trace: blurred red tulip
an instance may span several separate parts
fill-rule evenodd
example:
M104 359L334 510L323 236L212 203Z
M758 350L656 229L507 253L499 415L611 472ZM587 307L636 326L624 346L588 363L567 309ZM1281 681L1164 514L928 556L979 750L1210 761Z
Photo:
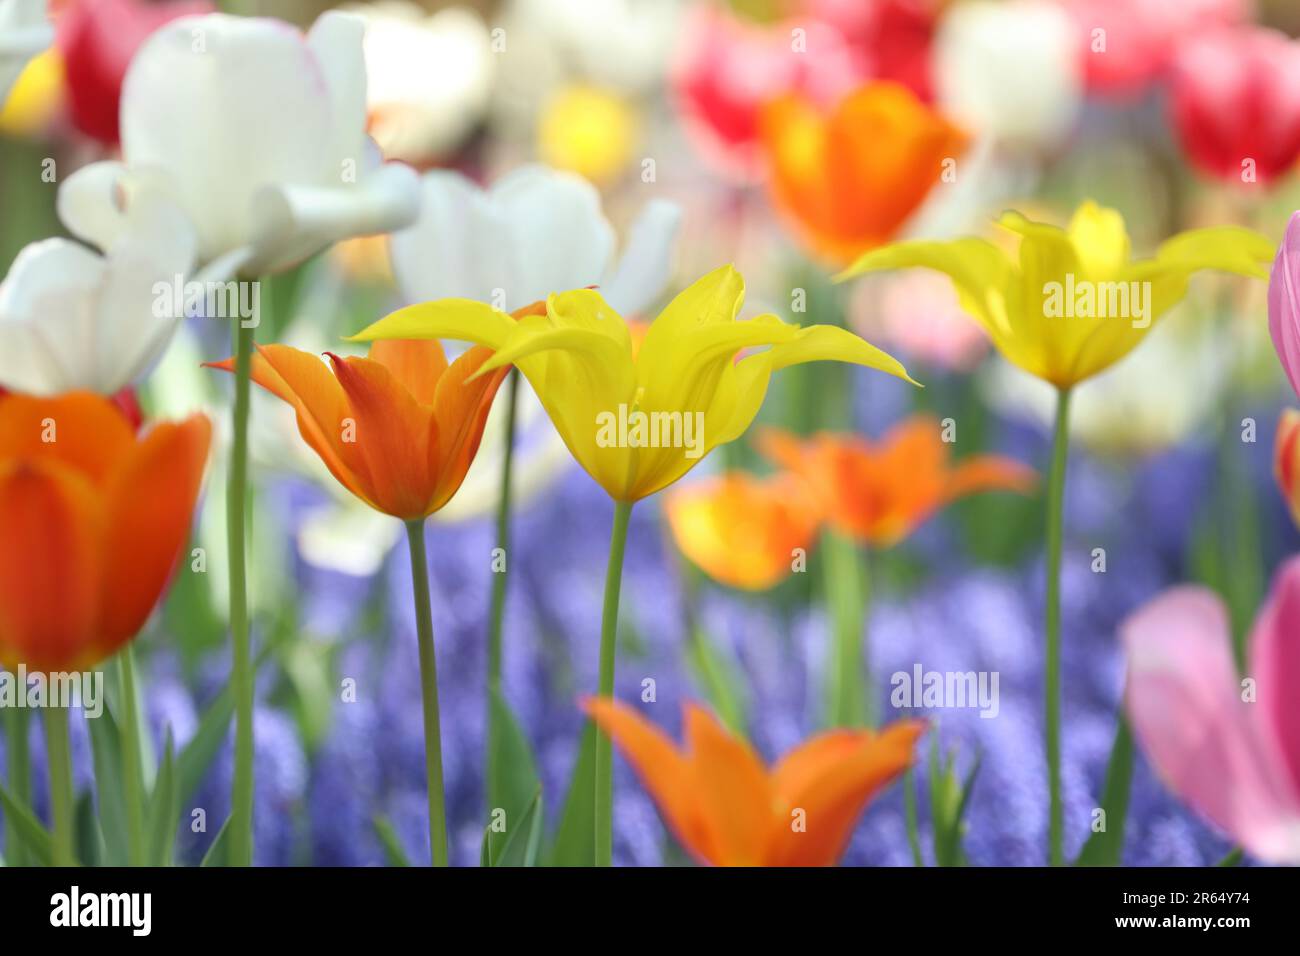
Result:
M1243 26L1202 35L1180 47L1172 72L1171 111L1180 142L1190 162L1208 175L1249 183L1269 181L1288 171L1300 157L1300 43L1274 30Z
M180 0L164 3L149 3L142 0L75 0L66 5L57 22L56 43L65 61L65 79L72 123L83 133L107 145L117 145L119 138L119 102L123 80L130 62L143 42L162 25L180 16L213 13L214 5L203 0Z

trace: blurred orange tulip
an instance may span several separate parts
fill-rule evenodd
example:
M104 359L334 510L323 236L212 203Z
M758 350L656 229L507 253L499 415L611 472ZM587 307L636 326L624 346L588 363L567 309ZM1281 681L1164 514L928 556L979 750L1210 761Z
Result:
M0 663L11 670L21 663L32 671L71 671L90 667L111 655L138 633L158 600L186 544L210 442L210 423L200 415L179 423L156 424L140 437L113 401L84 391L51 398L0 396Z
M723 728L705 709L689 703L684 706L685 747L679 749L667 735L627 705L606 697L583 701L583 708L620 749L639 776L676 838L699 862L721 866L831 866L840 858L862 811L874 795L910 766L915 742L925 730L924 722L901 719L882 730L835 730L819 734L787 753L772 769L766 769L750 745Z
M846 264L865 251L890 241L909 217L916 211L942 174L944 161L958 157L966 147L967 135L921 101L902 84L876 81L846 96L828 115L812 100L789 93L766 104L761 117L761 133L771 169L770 186L778 205L790 216L811 250L837 264Z
M509 365L469 381L494 352L483 346L471 348L450 365L437 340L387 340L372 343L368 358L329 356L334 374L313 354L283 345L259 346L252 364L252 380L296 408L300 434L342 485L376 510L407 521L420 520L441 509L459 488L477 451L491 403ZM209 366L233 372L233 358Z
M1294 521L1300 527L1300 411L1293 409L1285 409L1279 421L1275 443L1274 474L1280 489L1289 506Z
M940 422L920 414L894 427L879 443L859 436L822 434L806 440L771 428L759 437L760 450L776 464L808 479L814 498L823 504L829 524L841 533L874 547L888 547L902 540L939 509L958 498L981 491L1000 490L1026 493L1037 483L1035 470L1008 458L988 455L972 456L954 467L949 464L949 443L942 440Z
M802 482L786 474L762 479L738 472L677 487L665 498L665 509L672 535L683 554L715 580L735 588L757 591L772 587L792 572L795 549L810 550L815 537L820 517L808 497Z

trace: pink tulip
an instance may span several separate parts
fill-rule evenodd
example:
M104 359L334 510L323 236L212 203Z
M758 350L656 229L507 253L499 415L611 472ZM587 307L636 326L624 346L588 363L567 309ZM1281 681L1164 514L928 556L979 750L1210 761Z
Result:
M1268 294L1270 333L1281 364L1294 390L1300 396L1300 211L1292 215L1282 242L1279 247L1271 273Z
M1141 95L1153 84L1164 79L1175 52L1183 42L1205 30L1248 21L1253 10L1252 0L1060 0L1078 23L1081 44L1086 51L1087 86L1092 92L1123 97Z
M1231 635L1226 608L1216 596L1201 587L1177 587L1156 598L1125 621L1120 630L1129 663L1125 708L1137 738L1162 780L1176 795L1261 860L1274 863L1300 863L1300 649L1300 556L1284 564L1250 634L1248 671L1239 679L1231 651Z

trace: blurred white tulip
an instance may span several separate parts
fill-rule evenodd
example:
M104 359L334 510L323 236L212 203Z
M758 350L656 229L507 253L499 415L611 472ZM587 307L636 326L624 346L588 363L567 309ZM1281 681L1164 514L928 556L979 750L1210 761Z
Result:
M939 104L957 121L975 132L1012 147L1042 147L1054 145L1072 130L1084 96L1081 35L1065 11L1057 5L1039 0L976 1L952 6L942 19L935 44L933 66Z
M186 217L172 204L155 196L132 206L122 231L103 255L74 241L56 237L30 244L20 252L0 287L0 332L6 345L0 351L0 386L33 395L51 395L79 388L111 395L138 379L153 366L170 342L181 319L181 306L172 295L159 295L160 283L168 292L189 273L195 264L196 237Z
M2 106L11 88L18 78L28 61L49 46L53 37L53 29L47 18L45 0L0 0L0 106Z
M445 8L432 15L406 0L392 0L351 8L366 21L364 48L371 134L387 158L417 162L450 154L473 130L486 113L498 57L492 52L488 29L476 12L460 7Z
M95 163L72 174L59 193L59 214L73 234L108 248L125 226L129 209L143 194L160 193L174 200L195 224L200 262L225 273L258 276L286 269L342 238L390 231L414 221L419 183L410 167L382 163L376 146L366 135L366 91L362 18L334 11L321 16L306 35L278 20L217 14L176 19L155 32L138 52L125 79L121 104L122 162Z

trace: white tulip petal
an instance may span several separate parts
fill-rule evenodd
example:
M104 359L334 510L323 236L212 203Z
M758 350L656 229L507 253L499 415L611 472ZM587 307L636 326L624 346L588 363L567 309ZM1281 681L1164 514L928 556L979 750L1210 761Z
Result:
M672 255L681 219L681 207L664 200L649 201L629 229L622 254L617 265L601 285L601 292L606 301L620 314L626 316L640 315L653 306L667 284L672 268Z
M423 175L420 185L420 215L416 224L391 236L391 257L395 277L406 302L420 302L452 297L466 298L497 303L496 290L506 289L516 268L516 251L505 219L487 193L461 174L446 170L435 170Z
M367 79L363 47L365 21L361 16L330 10L319 17L307 34L307 44L323 71L330 101L334 135L331 156L340 169L350 160L354 170L361 168L366 157Z
M121 162L105 161L90 164L72 173L60 186L56 200L57 213L64 226L74 235L101 248L107 248L115 242L124 229L127 221L123 205L123 185L126 174L125 166Z

